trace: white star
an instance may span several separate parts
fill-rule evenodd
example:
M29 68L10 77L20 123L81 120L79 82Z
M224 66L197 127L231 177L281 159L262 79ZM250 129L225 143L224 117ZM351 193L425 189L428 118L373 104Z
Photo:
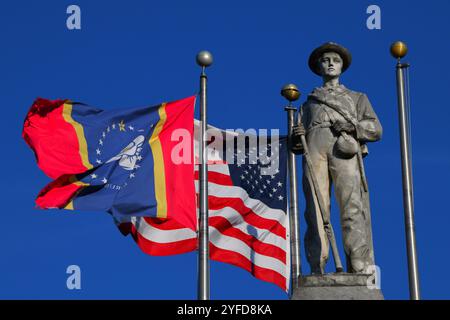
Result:
M271 190L275 193L277 190L278 189L274 188Z
M91 178L94 179L98 178L97 177L97 175L95 174L91 174Z
M243 175L239 176L242 178L240 179L245 179L245 176Z
M107 179L105 177L101 180L102 182L102 183L106 184L107 183Z
M138 155L140 156L137 156L137 160L139 161L142 160L142 156Z
M273 198L272 197L274 196L270 193L269 192L269 197Z
M103 145L103 142L100 138L99 143L101 145Z
M262 195L263 191L261 188L259 191Z
M237 167L241 167L242 165L241 164L237 164Z
M133 167L136 169L140 168L140 165L137 164Z
M110 127L108 125L107 130L108 134L110 131Z
M116 127L115 123L112 124L112 129L115 129Z
M280 195L278 198L280 201L284 199L284 197Z
M131 125L129 126L128 127L130 131L134 131L134 127L132 127Z
M270 180L266 180L266 183L269 184L270 184Z
M129 177L132 178L136 177L135 176L135 174L134 173L130 173Z
M268 187L265 185L263 185L263 188L266 189Z
M97 159L96 158L96 163L101 164L103 162L101 160Z
M104 131L102 134L103 139L104 138L106 137L106 133Z
M280 182L277 183L278 187L281 187L283 184Z
M96 154L99 155L101 154L101 152L97 147L96 152Z

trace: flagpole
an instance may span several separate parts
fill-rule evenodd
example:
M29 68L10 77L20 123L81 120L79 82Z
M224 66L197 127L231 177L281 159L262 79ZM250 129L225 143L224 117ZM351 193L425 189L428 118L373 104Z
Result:
M196 59L197 63L202 69L200 77L200 116L201 126L200 135L201 137L199 151L200 166L199 175L199 212L198 257L198 300L210 300L210 275L209 252L209 232L208 221L209 217L208 206L208 184L207 129L207 77L205 71L206 67L210 66L213 62L213 58L210 52L206 51L202 51L197 54Z
M414 217L413 188L411 158L410 124L408 115L406 109L409 102L406 97L405 91L404 72L410 65L406 63L401 63L400 59L406 55L407 51L407 47L405 43L399 41L392 44L391 49L391 53L397 60L396 71L398 102L398 109L400 128L401 150L402 173L403 191L403 197L405 221L406 237L408 264L410 300L420 300L419 278L416 245Z
M288 150L288 159L289 181L290 191L289 204L289 210L291 254L291 265L292 285L292 289L298 288L298 279L301 274L300 242L299 231L298 197L297 186L297 170L295 158L295 154L290 150ZM289 105L284 108L287 112L288 132L289 138L292 133L292 129L294 124L295 113L297 109L292 106L292 102L298 100L300 93L297 87L293 84L288 84L283 87L280 94L289 101Z

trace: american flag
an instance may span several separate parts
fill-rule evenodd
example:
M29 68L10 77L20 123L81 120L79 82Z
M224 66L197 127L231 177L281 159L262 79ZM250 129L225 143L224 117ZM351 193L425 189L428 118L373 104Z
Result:
M279 142L272 146L268 144L261 148L247 146L243 149L237 148L236 135L222 131L225 143L234 138L234 164L228 163L222 159L210 159L208 167L208 186L210 259L235 265L246 270L259 279L273 283L288 292L290 277L289 225L287 213L286 184L286 138L280 137ZM197 250L197 234L193 230L183 227L175 221L144 217L133 217L129 223L123 223L119 226L125 234L131 233L140 248L146 253L153 255L173 255ZM272 161L277 160L280 166L275 171L267 175L267 164L259 159L266 154L273 155ZM195 181L197 193L199 188L198 179L198 166L196 166ZM242 156L238 157L239 153L244 153L245 158ZM198 147L198 140L194 143Z

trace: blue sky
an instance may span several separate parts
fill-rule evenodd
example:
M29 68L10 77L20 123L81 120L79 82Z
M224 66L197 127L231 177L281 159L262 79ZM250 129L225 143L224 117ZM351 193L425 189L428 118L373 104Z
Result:
M353 55L353 63L341 80L350 89L366 92L385 130L382 141L369 145L371 154L366 160L366 172L370 186L376 263L381 267L381 286L386 299L408 299L408 290L394 60L389 53L389 45L399 38L409 45L410 79L412 107L412 133L416 226L422 293L424 299L450 299L450 278L443 276L450 261L448 226L450 218L447 202L450 176L449 105L446 95L450 88L446 59L450 46L448 41L450 2L443 0L422 2L400 1L319 1L141 1L18 1L2 3L0 11L0 67L2 115L0 130L4 155L1 160L3 182L0 186L2 231L0 237L2 256L0 263L0 299L196 299L197 258L195 253L168 257L153 257L143 254L130 238L125 238L117 231L108 214L99 212L38 211L34 209L34 199L38 192L49 180L36 166L33 154L21 137L22 123L28 109L35 97L68 98L102 108L132 107L156 104L189 96L198 91L199 69L195 62L195 54L202 49L210 50L216 60L209 70L209 122L221 128L279 128L286 133L284 101L278 92L285 83L296 83L305 97L321 80L307 68L307 59L312 49L327 41L336 41L349 48ZM211 261L211 299L286 299L286 295L274 285L257 280L239 268ZM81 30L70 31L66 27L66 7L75 3L81 7ZM66 267L73 264L80 265L82 290L67 290L66 285ZM381 7L381 30L368 30L366 9L371 3ZM337 212L333 212L335 229L339 230ZM304 211L304 199L300 192L300 209ZM304 272L309 270L304 259ZM306 226L302 218L302 234Z

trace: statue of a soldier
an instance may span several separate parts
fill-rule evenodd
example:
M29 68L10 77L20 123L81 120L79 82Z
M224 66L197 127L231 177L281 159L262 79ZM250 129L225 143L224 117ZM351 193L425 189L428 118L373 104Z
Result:
M333 184L336 198L340 209L340 219L348 272L357 273L367 273L367 267L374 264L369 199L362 158L368 153L366 143L380 140L382 133L382 127L366 95L346 88L339 81L340 74L347 70L351 63L351 54L347 49L335 43L328 42L315 49L309 57L309 68L323 79L323 86L314 89L302 107L300 113L301 121L294 127L290 146L295 154L302 154L304 149L301 140L301 135L305 135L313 170L316 177L318 192L314 188L309 171L303 160L303 188L306 201L305 217L307 224L305 239L306 254L312 273L323 274L329 254L329 243L324 225L329 223L330 209L331 183ZM317 195L321 195L325 210L319 211Z

